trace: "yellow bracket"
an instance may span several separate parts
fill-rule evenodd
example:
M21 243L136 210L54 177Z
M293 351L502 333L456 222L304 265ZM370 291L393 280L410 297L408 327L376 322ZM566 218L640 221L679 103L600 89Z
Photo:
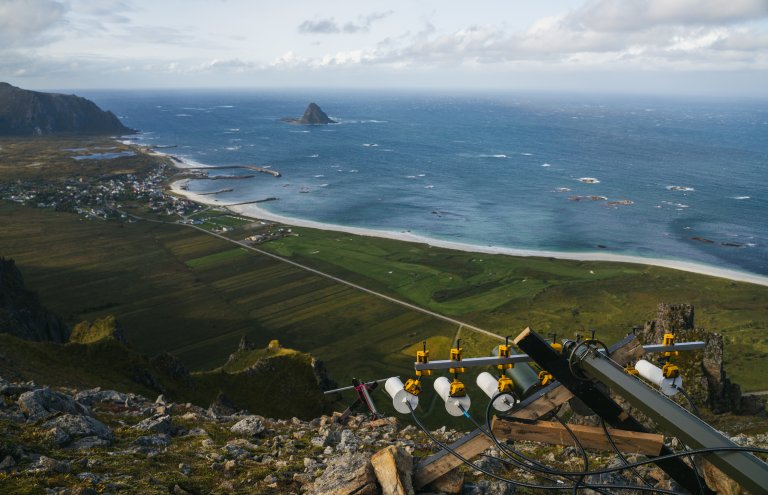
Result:
M511 354L511 345L498 345L498 358L509 358ZM514 366L513 362L508 364L500 364L495 366L501 371L515 367Z
M421 387L419 379L408 379L404 385L404 389L409 393L415 396L419 395L421 391Z
M546 371L543 371L539 372L538 377L539 381L542 386L545 386L554 381L554 378L552 374Z
M449 397L461 397L466 396L466 392L464 384L455 377L450 385Z
M662 368L662 373L665 378L669 378L673 379L679 377L680 371L679 367L675 365L670 363L665 363Z
M423 364L429 364L429 350L425 349L417 352L416 355L416 362ZM432 370L425 369L423 370L416 370L416 375L420 377L423 376L432 376Z
M451 361L455 361L460 362L462 359L463 348L459 347L455 347L450 349L449 357ZM449 373L454 374L465 373L467 369L458 366L453 368L449 368ZM462 389L463 391L463 384Z
M512 393L514 390L514 385L513 380L503 375L498 381L498 386L499 392L504 393Z
M562 353L563 347L561 343L557 343L553 342L553 343L549 345L556 351L559 353Z
M665 333L663 337L662 345L666 346L670 346L675 345L675 338L674 334L670 333ZM671 356L678 356L680 351L667 351L663 353L663 357L667 358Z
M626 367L625 365L624 371L628 374L634 376L639 376L639 371L632 366L631 365L627 365Z

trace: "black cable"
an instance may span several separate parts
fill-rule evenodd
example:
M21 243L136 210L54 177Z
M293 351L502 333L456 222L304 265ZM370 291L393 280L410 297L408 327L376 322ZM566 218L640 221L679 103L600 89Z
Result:
M584 472L589 472L589 460L586 451L581 443L575 434L570 428L559 416L555 415L555 419L564 427L571 437L577 446L582 456L583 460L584 468L583 467ZM578 488L583 482L587 475L581 475L574 485L573 488L573 495L576 495Z
M562 476L571 476L585 474L601 474L624 470L629 468L641 466L663 460L694 454L721 452L746 452L768 454L768 449L755 447L737 446L730 447L726 446L720 447L710 447L690 450L682 453L673 453L655 457L641 461L630 463L625 466L620 466L612 468L606 468L586 473L561 471L552 469L553 474L557 473ZM488 431L498 446L500 443L491 430Z
M605 420L601 417L601 425L610 444L617 455L624 465L630 464L626 458L616 445L612 436L608 430ZM642 475L635 467L630 468L637 477L648 487L653 487Z
M503 477L491 472L472 463L455 451L435 438L417 418L413 409L409 402L406 402L412 417L417 426L436 444L442 449L450 453L467 465L485 474L503 482L527 488L550 490L571 490L573 486L539 485L512 480ZM599 485L583 484L580 488L599 489L620 489L618 490L630 489L647 492L653 492L674 495L680 495L673 491L656 488L651 489L646 487L625 485ZM581 473L568 473L580 475Z
M534 465L527 469L532 469L537 471L564 477L570 480L572 478L561 471L556 470L534 459L528 457L521 452L508 446L503 445L493 433L490 427L491 422L490 418L491 412L491 407L494 402L501 394L501 392L492 398L487 407L485 420L488 427L488 433L486 433L492 440L500 450L511 457L515 455Z

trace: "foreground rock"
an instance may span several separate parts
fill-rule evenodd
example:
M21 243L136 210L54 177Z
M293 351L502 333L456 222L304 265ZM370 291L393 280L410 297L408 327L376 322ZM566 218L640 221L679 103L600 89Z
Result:
M383 495L414 495L414 489L412 484L413 466L413 461L411 455L404 450L395 446L390 446L374 454L371 458L371 463L378 481L381 486Z
M381 493L372 465L368 456L360 453L346 454L331 461L325 471L312 485L309 491L309 495L345 495L349 494L360 495L377 495Z
M71 397L47 388L42 388L33 391L22 393L18 400L18 404L21 411L30 421L36 421L49 418L59 412L82 415L90 415L89 409L76 401Z

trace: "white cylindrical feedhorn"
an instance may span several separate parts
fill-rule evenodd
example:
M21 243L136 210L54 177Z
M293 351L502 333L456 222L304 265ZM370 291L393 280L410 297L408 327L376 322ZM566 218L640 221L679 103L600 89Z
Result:
M457 397L450 397L450 387L451 383L446 377L438 377L434 382L434 387L439 396L444 400L446 411L453 416L462 416L464 412L469 410L471 402L469 396ZM461 408L465 410L463 412Z
M476 382L477 384L489 398L493 399L499 392L498 385L498 379L488 372L482 372L477 377ZM510 394L501 394L494 400L493 406L497 411L504 412L510 410L515 404L515 398Z
M397 376L386 379L385 385L385 389L388 394L393 400L393 405L397 412L403 414L407 414L416 409L418 405L418 397L406 391L402 382Z
M678 390L677 387L682 387L682 377L672 378L665 378L663 375L662 369L658 367L646 360L640 360L635 364L635 368L642 377L657 386L658 386L662 393L668 396L673 396L677 394Z

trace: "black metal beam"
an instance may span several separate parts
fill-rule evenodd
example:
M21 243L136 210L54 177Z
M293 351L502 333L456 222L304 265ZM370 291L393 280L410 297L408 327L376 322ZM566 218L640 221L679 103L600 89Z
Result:
M581 347L574 358L579 360L578 366L588 376L604 383L628 400L632 405L650 417L662 428L678 437L685 444L693 448L738 447L735 443L715 430L702 420L650 387L640 380L627 374L613 362L591 348ZM705 454L706 459L753 494L768 494L768 465L749 452L730 451Z
M595 386L594 382L577 378L570 369L567 360L558 352L553 349L546 340L532 330L527 329L516 338L514 342L519 348L530 356L541 368L546 370L554 376L557 380L610 425L616 428L639 432L649 432L646 428L616 403L609 394ZM712 495L716 493L708 488L705 482L694 469L689 466L680 458L672 458L655 461L656 465L664 471L690 493L702 493L701 486L705 495ZM661 456L675 453L664 445L660 454Z

